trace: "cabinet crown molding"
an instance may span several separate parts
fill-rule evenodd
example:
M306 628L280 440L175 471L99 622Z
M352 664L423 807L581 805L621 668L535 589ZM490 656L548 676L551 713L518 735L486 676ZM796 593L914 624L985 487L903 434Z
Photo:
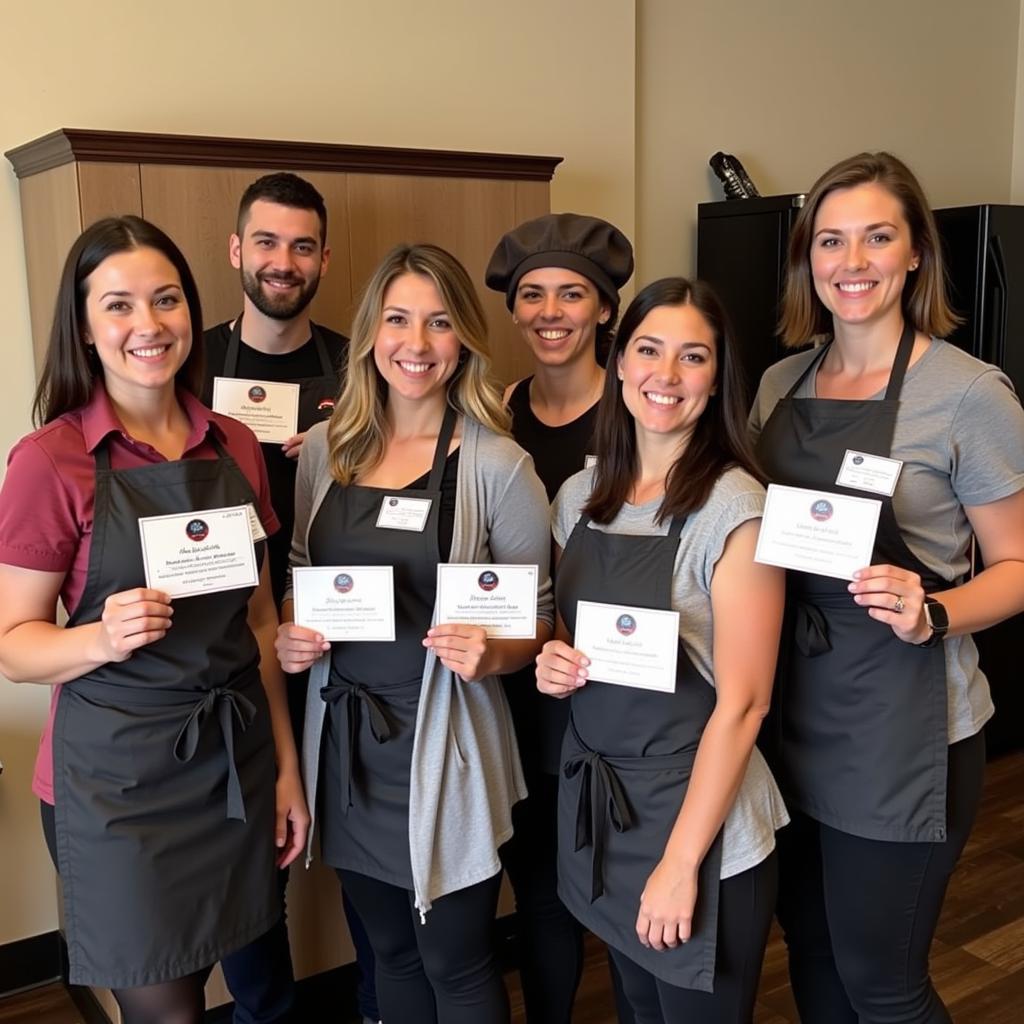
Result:
M71 162L94 162L189 165L323 171L535 181L549 182L562 157L350 145L340 144L62 128L4 153L19 179Z

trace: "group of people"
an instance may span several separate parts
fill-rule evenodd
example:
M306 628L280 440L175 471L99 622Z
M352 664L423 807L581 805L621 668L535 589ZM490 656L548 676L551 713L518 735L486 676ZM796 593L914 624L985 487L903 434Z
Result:
M197 286L179 249L159 228L136 217L109 218L85 229L65 264L35 412L39 427L12 450L0 499L0 672L54 688L34 779L48 845L63 884L71 982L112 988L127 1024L198 1023L210 968L222 961L239 1024L286 1020L294 995L283 912L285 867L314 846L338 875L363 977L362 1013L386 1024L501 1024L510 1014L492 938L503 868L515 892L520 971L528 1024L568 1024L581 974L584 928L606 942L620 1020L633 1024L750 1022L772 915L783 925L796 1004L807 1024L937 1024L950 1019L929 978L928 955L946 888L979 808L990 697L970 635L1024 609L1024 414L1005 375L941 340L954 329L937 232L921 187L903 163L884 152L850 157L826 171L810 190L792 232L780 333L799 352L769 368L750 407L728 314L707 283L667 277L642 287L619 319L619 293L634 271L629 239L600 218L560 213L525 222L499 239L487 269L533 357L533 374L500 392L491 375L487 325L473 282L455 257L433 244L399 245L367 281L348 339L310 322L308 306L328 266L327 213L316 189L292 174L267 175L245 191L228 253L242 280L242 313L203 334ZM881 501L874 555L850 580L785 570L754 560L768 482ZM179 599L147 586L138 519L250 505L260 585ZM579 601L678 612L675 683L656 689L603 682L575 641ZM394 641L333 641L293 620L293 568L390 565L394 572ZM442 562L537 566L537 617L533 639L494 638L483 626L439 620L436 567ZM299 432L282 444L259 444L247 427L210 407L216 377L299 383ZM886 461L889 489L842 472L856 455ZM414 499L424 515L382 529L385 501Z

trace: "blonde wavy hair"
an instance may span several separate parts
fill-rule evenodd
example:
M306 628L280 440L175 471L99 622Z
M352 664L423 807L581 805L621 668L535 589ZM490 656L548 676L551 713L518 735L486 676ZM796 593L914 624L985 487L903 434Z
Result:
M393 280L410 272L428 278L435 286L462 347L458 367L447 383L447 401L455 410L497 433L508 435L510 428L510 415L502 403L500 390L492 378L486 319L473 283L463 265L446 250L431 244L398 245L385 256L367 284L353 322L345 380L328 425L329 465L333 478L346 486L381 462L387 443L388 428L385 413L387 387L375 364L373 350L381 324L385 295Z

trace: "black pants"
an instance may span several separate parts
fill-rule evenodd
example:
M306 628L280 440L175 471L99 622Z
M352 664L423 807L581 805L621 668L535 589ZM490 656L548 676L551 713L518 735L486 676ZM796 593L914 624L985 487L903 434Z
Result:
M509 1024L509 1004L493 950L493 926L501 880L500 875L437 899L422 924L410 891L352 871L336 871L344 889L366 927L376 960L376 990L381 1016L384 1022L429 1024Z
M515 804L512 813L514 836L498 851L515 893L519 969L528 1024L570 1024L573 1004L581 977L583 962L583 929L562 903L557 894L557 818L558 776L539 774L529 780L529 798Z
M657 978L616 948L610 951L620 974L625 994L632 1006L638 1024L750 1024L752 1017L770 924L776 901L778 877L776 854L772 853L765 861L742 873L722 881L720 885L714 992L710 993L675 986ZM831 1018L805 1018L806 1024L832 1024Z
M846 834L799 814L780 834L780 892L778 914L788 946L791 983L802 1020L810 1024L945 1024L951 1019L932 985L928 965L929 952L949 880L973 826L981 796L985 761L984 737L980 734L950 746L947 782L947 840L941 843L904 843L870 840Z
M275 926L248 945L222 959L221 964L226 984L235 1004L232 1024L281 1024L289 1020L295 1000L295 987L285 914ZM346 919L355 950L359 974L357 998L360 1016L375 1021L379 1019L373 976L373 955L365 929L345 897L343 903ZM279 872L279 884L283 903L288 876L288 869Z

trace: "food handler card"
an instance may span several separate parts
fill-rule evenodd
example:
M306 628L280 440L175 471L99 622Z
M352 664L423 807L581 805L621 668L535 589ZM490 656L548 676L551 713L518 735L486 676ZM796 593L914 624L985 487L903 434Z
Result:
M364 641L393 642L395 638L393 566L361 566L296 567L292 569L294 623L318 631L329 641Z
M147 587L164 591L174 598L255 586L259 583L259 572L256 561L249 505L143 518L138 519Z

